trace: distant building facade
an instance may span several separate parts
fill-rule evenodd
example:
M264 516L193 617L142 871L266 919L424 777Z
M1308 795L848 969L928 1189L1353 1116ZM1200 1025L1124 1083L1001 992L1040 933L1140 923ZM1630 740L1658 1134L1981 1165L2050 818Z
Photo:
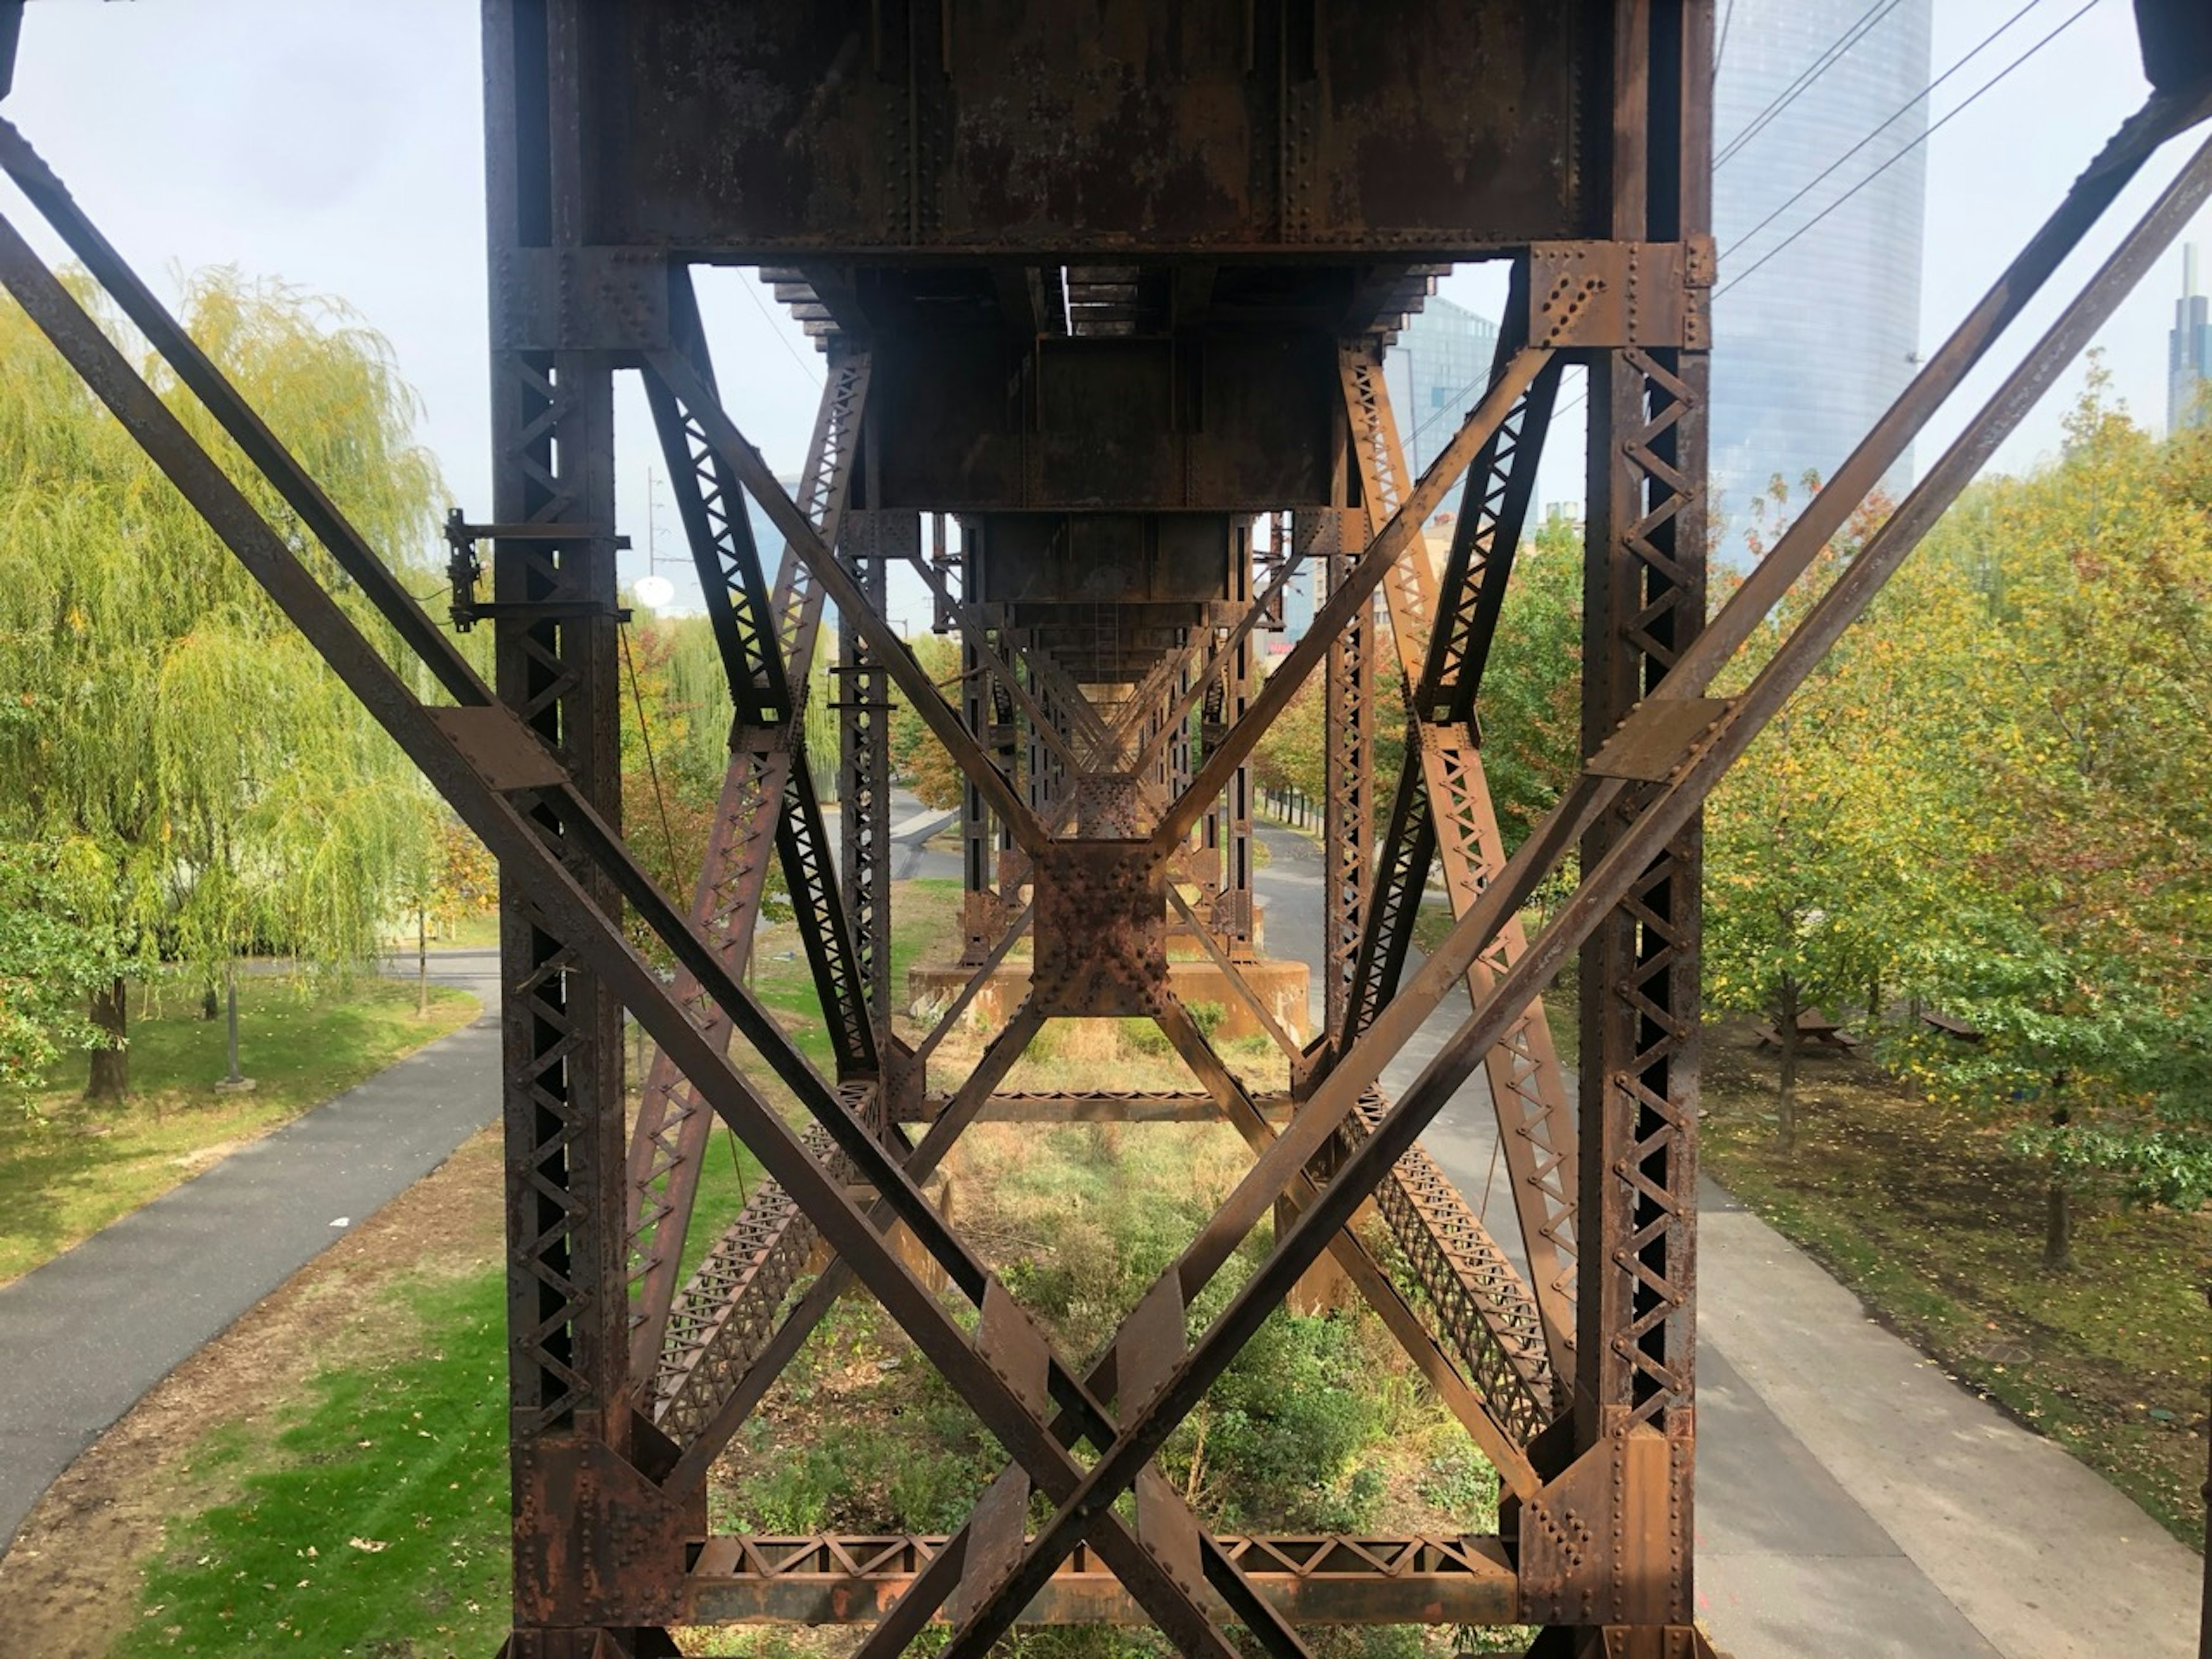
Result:
M1932 0L1905 0L1869 10L1861 0L1735 0L1719 48L1715 95L1714 217L1720 260L1716 295L1710 445L1717 550L1724 550L1748 521L1752 501L1778 473L1800 506L1807 471L1828 478L1917 370L1919 337L1926 145L1886 167L1927 131ZM1893 496L1911 483L1910 451L1883 481ZM1811 222L1871 177L1832 213Z
M2184 246L2184 290L2176 306L2175 324L2169 334L2169 372L2167 425L2169 433L2207 422L2203 388L2212 377L2212 308L2200 289L2198 250L2194 243Z
M1486 385L1493 363L1498 330L1494 323L1448 300L1431 295L1402 331L1385 357L1385 379L1410 475L1418 477L1455 434L1465 414Z

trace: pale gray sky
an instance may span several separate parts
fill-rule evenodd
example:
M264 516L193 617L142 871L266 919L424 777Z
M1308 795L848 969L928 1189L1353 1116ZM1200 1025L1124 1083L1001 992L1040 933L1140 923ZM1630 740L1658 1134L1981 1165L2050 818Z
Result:
M40 0L27 9L15 89L4 107L127 258L163 286L168 270L222 263L345 298L387 337L426 405L422 431L459 504L481 516L489 506L478 8L465 0ZM2081 23L1929 140L1923 350L1930 349L1971 306L2106 137L2144 95L2128 0L2100 0ZM700 276L722 389L734 416L781 471L795 471L809 435L821 359L750 278L722 271ZM2118 313L2101 340L2121 394L2153 426L2164 418L2166 331L2179 283L2179 252ZM622 410L621 516L644 562L646 471L656 457L641 396L630 390ZM1936 0L1933 63L1939 72L2018 7L2021 0ZM2076 284L2184 159L2185 149L2169 146L2051 293ZM2076 374L2039 410L1999 463L2021 468L2053 448ZM1542 487L1546 500L1580 499L1579 410L1555 433ZM1490 273L1468 270L1447 277L1443 291L1494 317L1501 287ZM1917 451L1923 467L1955 432L1971 405L1962 401L1933 424ZM1984 396L2014 358L2003 346L1966 391ZM1978 69L1936 94L1935 118L1985 77ZM1749 280L1787 283L1791 256L1784 253ZM30 216L9 191L0 201L20 224ZM2039 327L2057 307L2046 299L2026 321ZM677 534L672 512L662 508L662 537ZM2053 0L2053 22L2074 6Z

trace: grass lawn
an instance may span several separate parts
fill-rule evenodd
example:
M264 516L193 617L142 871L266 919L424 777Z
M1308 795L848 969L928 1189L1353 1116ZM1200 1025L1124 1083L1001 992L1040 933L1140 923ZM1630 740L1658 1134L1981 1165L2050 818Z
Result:
M496 909L478 915L462 918L454 922L446 938L431 939L431 948L495 948L499 943L500 919ZM410 939L401 941L401 954L414 942Z
M215 1427L190 1454L193 1475L222 1493L221 1500L169 1523L163 1549L147 1571L138 1631L154 1651L217 1655L349 1652L404 1659L493 1651L504 1632L508 1586L503 1282L499 1256L470 1240L466 1261L447 1262L433 1245L411 1273L379 1291L368 1322L386 1337L363 1357L336 1355L277 1415ZM752 980L757 994L825 1071L830 1050L795 927L763 928ZM684 1255L688 1272L763 1178L759 1164L719 1128L710 1146ZM893 981L957 924L957 882L901 883L894 899ZM495 1175L464 1200L499 1209Z
M509 1572L503 1279L495 1269L457 1278L425 1278L388 1287L373 1310L382 1326L410 1334L396 1353L319 1371L271 1426L258 1420L228 1425L207 1435L193 1455L194 1474L234 1486L235 1497L170 1528L164 1552L149 1567L133 1650L190 1654L441 1655L493 1653L507 1628Z
M2038 1167L2006 1152L2000 1132L1927 1103L1863 1060L1824 1055L1808 1061L1802 1084L1797 1148L1785 1157L1776 1144L1773 1123L1774 1059L1754 1052L1742 1028L1716 1029L1707 1038L1702 1157L1710 1173L1855 1290L1881 1318L1960 1378L2099 1470L2185 1542L2203 1547L2206 1376L2212 1359L2203 1285L2212 1255L2212 1218L2085 1202L2076 1224L2075 1271L2053 1275L2039 1269L2044 1182Z
M211 1085L227 1073L225 1021L201 1019L198 999L173 988L151 1015L140 1014L140 991L132 989L130 1039L131 1100L120 1105L88 1106L80 1098L85 1060L79 1055L54 1069L30 1103L36 1113L0 1107L0 1284L13 1279L209 1166L239 1146L371 1076L413 1050L475 1018L480 1005L464 993L433 986L428 1018L417 1018L414 986L366 978L344 991L306 1000L285 980L252 975L240 980L241 1069L258 1082L252 1092L222 1095Z

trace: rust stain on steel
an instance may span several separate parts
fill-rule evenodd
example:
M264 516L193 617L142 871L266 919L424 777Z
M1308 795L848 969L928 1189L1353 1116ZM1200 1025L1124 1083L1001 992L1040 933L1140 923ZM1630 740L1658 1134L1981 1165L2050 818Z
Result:
M1438 0L1364 8L1123 0L1074 15L1024 0L951 0L702 7L675 0L641 0L592 20L595 93L585 124L595 241L673 246L717 258L939 251L988 255L1361 249L1469 253L1575 234L1586 215L1581 160L1595 79L1577 73L1578 59L1610 30L1610 7L1597 0L1452 5Z

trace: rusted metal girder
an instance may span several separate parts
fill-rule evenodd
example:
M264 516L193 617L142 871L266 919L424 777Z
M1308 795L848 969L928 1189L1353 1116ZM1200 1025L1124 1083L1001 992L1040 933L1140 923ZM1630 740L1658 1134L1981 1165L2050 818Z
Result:
M1390 830L1376 872L1374 908L1354 966L1352 1025L1337 1045L1356 1038L1396 988L1430 857L1440 855L1452 915L1462 915L1505 860L1471 713L1440 717L1419 692L1439 632L1454 630L1462 615L1495 616L1498 602L1443 586L1424 543L1416 542L1381 584L1406 691L1407 748ZM1574 1130L1566 1079L1557 1056L1542 1001L1532 1001L1484 1066L1535 1297L1533 1306L1548 1349L1545 1387L1562 1386L1572 1370ZM1346 411L1370 521L1379 529L1400 498L1404 461L1380 361L1363 347L1346 345L1340 354ZM1522 435L1557 390L1557 361L1537 376L1471 466L1462 504L1527 490L1537 461ZM1477 1001L1526 944L1517 917L1468 975L1469 994ZM1472 692L1488 648L1488 629L1472 625L1451 660ZM1507 564L1463 556L1446 560L1462 578L1505 584ZM1476 545L1520 527L1492 520L1468 538ZM1498 349L1501 364L1515 348L1520 326L1512 321ZM1448 1227L1455 1235L1482 1229L1471 1216ZM1516 1323L1521 1310L1507 1309L1498 1317Z
M1482 1538L1228 1535L1220 1542L1262 1595L1297 1624L1500 1624L1512 1621L1516 1577L1500 1540ZM686 1583L693 1620L700 1623L842 1624L874 1621L946 1547L942 1536L889 1537L722 1538L708 1540ZM1079 1548L1017 1621L1030 1626L1142 1625L1146 1618L1094 1552Z
M1382 1065L1529 897L1537 882L1637 779L1657 785L1547 928L1432 1059L1400 1103L1382 1118L1146 1406L1122 1419L1118 1437L984 1603L969 1613L945 1651L975 1655L996 1638L1148 1459L1505 1030L1519 1010L1639 884L1717 781L1936 520L2212 190L2212 144L2203 148L2114 257L1737 698L1713 705L1703 724L1679 719L1800 574L1931 410L2098 216L2165 131L2137 125L2099 159L2048 225L1840 471L1856 483L1832 501L1825 490L1650 692L1360 1043L1354 1046L1218 1211L1195 1249L1215 1250L1255 1224L1294 1170L1352 1109ZM1687 1436L1614 1417L1604 1437L1567 1468L1523 1520L1546 1618L1589 1627L1620 1623L1612 1607L1654 1633L1685 1627L1663 1611L1688 1578L1664 1497L1640 1547L1657 1556L1626 1601L1607 1589L1613 1556L1564 1547L1580 1533L1625 1524L1624 1494L1644 1503L1686 1484Z
M919 525L913 514L896 514L873 508L856 514L841 544L823 538L823 550L836 553L833 565L852 585L858 602L840 602L838 682L840 823L844 887L851 894L861 994L878 1040L887 1043L891 1008L890 790L890 682L877 646L866 640L855 620L859 607L880 612L887 592L889 563L919 540ZM796 550L797 562L805 564L806 554Z
M726 1432L848 1276L876 1296L1006 1449L1012 1466L957 1542L908 1552L872 1597L882 1617L863 1652L886 1655L950 1606L950 1652L975 1656L1060 1583L1071 1551L1093 1551L1146 1614L1183 1650L1229 1658L1225 1620L1273 1654L1304 1650L1264 1582L1284 1558L1209 1536L1152 1466L1162 1441L1366 1201L1433 1186L1417 1156L1421 1130L1510 1031L1549 977L1589 940L1591 1100L1582 1116L1577 1411L1525 1450L1536 1409L1501 1406L1533 1364L1533 1335L1510 1288L1445 1316L1454 1340L1491 1348L1481 1436L1518 1501L1509 1506L1510 1594L1466 1592L1469 1616L1537 1620L1550 1650L1675 1659L1703 1650L1686 1621L1691 1184L1694 1177L1694 842L1685 839L1705 794L2212 188L2208 145L1920 486L1750 680L1730 699L1707 696L1716 677L1936 406L2186 112L2168 97L2094 166L2003 280L1702 634L1697 424L1707 7L1698 0L1635 0L1606 9L1598 82L1614 141L1577 202L1609 201L1610 222L1524 230L1528 345L1504 357L1497 378L1436 467L1405 493L1316 618L1316 636L1194 757L1187 783L1156 817L1133 775L1150 773L1205 704L1211 672L1133 713L1146 757L1115 778L1070 780L1079 831L1063 841L1004 757L1018 740L1014 720L995 707L977 732L929 684L857 576L838 564L821 514L787 496L718 404L682 342L665 262L577 233L593 211L638 216L669 204L579 188L587 129L579 69L629 27L662 30L674 1L606 10L494 0L494 97L541 76L556 102L494 160L494 219L510 304L497 332L501 692L488 688L78 212L10 128L0 124L0 162L455 706L428 708L10 226L0 220L0 280L500 860L513 908L509 1113L518 1559L514 1659L672 1650L659 1627L701 1613L715 1581L686 1571L701 1555L707 1468ZM1039 990L910 1152L883 1118L905 1113L856 1079L833 1085L745 990L718 948L647 878L595 793L611 708L611 540L596 505L606 472L612 367L638 362L689 414L696 452L757 498L891 681L951 750L1034 870ZM1163 991L1165 885L1263 728L1371 603L1457 476L1510 424L1564 352L1592 363L1608 500L1595 490L1589 757L1560 806L1490 872L1419 973L1371 1013L1278 1132ZM1252 1169L1083 1375L1054 1353L920 1183L979 1114L1050 1006L1158 1017L1249 1136ZM839 1258L793 1316L772 1325L751 1317L768 1298L706 1291L696 1306L725 1320L730 1347L695 1355L682 1388L701 1382L702 1422L681 1448L632 1412L625 1344L619 1115L609 1027L628 1006ZM1441 1002L1495 951L1536 882L1584 844L1583 881L1526 952L1503 964L1472 1011L1395 1105L1373 1093L1382 1068ZM1245 83L1286 100L1255 130L1340 137L1279 8L1253 13ZM820 1138L811 1146L629 947L624 906L791 1091ZM1111 345L1167 302L1143 266L1071 268L1066 298ZM1388 1577L1470 1565L1365 1555L1330 1540L1296 1570L1326 1556L1331 1593L1381 1613L1404 1606ZM1194 1344L1188 1310L1278 1200L1289 1200L1274 1247ZM1270 236L1327 241L1325 167L1292 157ZM806 274L825 329L902 297L880 270ZM888 29L871 72L825 79L864 106L907 77L932 30ZM963 232L926 222L948 198L917 175L906 194L915 245L960 246ZM1233 273L1180 275L1169 315L1235 305ZM1351 305L1395 304L1403 283L1387 270L1355 283ZM742 637L725 639L746 693L772 692ZM894 1245L895 1228L946 1275L940 1299ZM1035 324L1042 285L993 281L988 304L1020 291ZM1194 62L1211 63L1206 14L1190 12ZM944 87L915 92L910 113L944 113ZM1053 1507L1032 1539L1024 1521L1034 1492ZM1448 1263L1460 1284L1481 1283L1488 1265Z
M1002 1091L990 1095L975 1113L974 1121L1039 1123L1097 1122L1153 1123L1220 1121L1220 1107L1210 1093L1180 1091ZM1255 1108L1271 1121L1286 1121L1296 1107L1289 1094L1254 1095ZM953 1097L934 1095L925 1097L911 1121L933 1122L951 1110Z
M787 549L771 599L765 589L741 493L672 396L656 387L653 408L704 586L722 589L720 641L737 715L731 755L692 903L691 923L720 944L725 965L738 968L750 951L773 843L781 858L842 1076L877 1072L875 1035L860 994L861 972L847 929L803 748L803 717L821 611L820 594ZM629 1151L631 1274L637 1285L629 1356L632 1376L652 1376L659 1364L712 1117L665 1053L656 1051L644 1080ZM826 538L835 541L852 474L868 369L866 354L841 352L827 380L799 496ZM676 995L700 1008L707 1029L726 1044L732 1024L706 1004L696 980L679 975ZM694 334L694 356L710 381L703 339Z

